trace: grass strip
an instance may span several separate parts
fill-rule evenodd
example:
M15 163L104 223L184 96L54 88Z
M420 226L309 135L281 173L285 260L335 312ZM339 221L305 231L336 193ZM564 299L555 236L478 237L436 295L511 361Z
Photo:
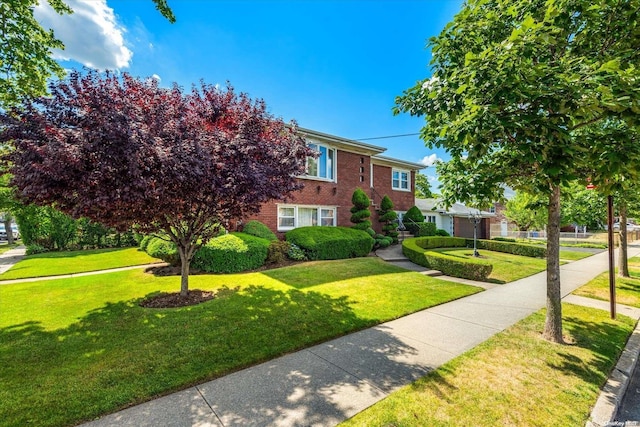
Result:
M544 310L540 311L493 337L486 342L435 370L420 380L394 393L341 425L346 426L462 426L494 427L498 425L513 426L584 426L600 390L623 348L635 322L627 317L619 316L618 320L611 320L606 311L563 304L565 335L575 344L562 346L545 341L541 337L544 321Z
M136 248L111 248L98 250L78 251L50 252L27 256L6 272L0 275L0 280L18 279L61 275L94 271L159 262L160 260L150 257L147 253Z
M0 286L0 418L2 426L64 426L71 425L205 381L276 356L480 291L479 288L438 280L388 264L375 257L345 260L313 262L270 271L228 275L197 275L190 278L190 288L219 291L215 299L196 306L172 309L144 309L137 304L143 297L162 291L178 291L180 277L158 277L135 270L99 275Z

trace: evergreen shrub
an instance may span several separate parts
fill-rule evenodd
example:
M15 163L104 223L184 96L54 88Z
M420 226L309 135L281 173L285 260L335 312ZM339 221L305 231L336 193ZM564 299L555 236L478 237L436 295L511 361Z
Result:
M235 273L255 269L264 265L267 257L270 243L269 240L243 233L236 232L224 235L215 238L211 240L204 246L197 250L193 258L191 265L195 268L203 271L217 273Z
M242 231L247 234L258 237L266 239L270 241L274 241L278 240L277 236L263 223L257 220L249 220L244 226Z
M286 240L302 249L309 260L321 260L342 259L366 256L373 250L374 240L367 232L351 228L341 227L315 227L314 226L297 228L286 233Z

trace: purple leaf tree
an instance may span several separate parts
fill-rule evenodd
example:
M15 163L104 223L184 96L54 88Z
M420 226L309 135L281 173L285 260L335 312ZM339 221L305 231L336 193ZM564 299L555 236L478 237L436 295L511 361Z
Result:
M146 232L160 232L177 245L181 261L181 296L187 296L189 266L195 250L217 234L222 226L259 211L261 204L269 200L286 198L301 186L294 177L304 173L306 157L311 154L295 125L288 125L268 114L263 100L253 101L245 94L237 94L230 85L225 91L204 83L188 92L175 85L169 89L159 87L155 79L141 80L126 74L119 76L90 71L85 73L73 72L68 79L51 84L51 96L25 102L21 109L2 114L0 141L12 142L14 149L7 159L12 163L13 183L22 201L39 205L52 205L75 218L86 217L106 225L122 228L136 225Z

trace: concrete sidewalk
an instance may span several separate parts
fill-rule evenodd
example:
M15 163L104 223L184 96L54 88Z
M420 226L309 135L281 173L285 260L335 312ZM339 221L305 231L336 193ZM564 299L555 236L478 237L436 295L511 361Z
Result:
M26 253L26 247L22 246L18 246L12 249L11 249L0 255L0 274L4 273L25 257Z
M83 425L92 427L113 426L294 426L332 426L358 413L400 387L408 384L545 306L546 294L546 272L538 274L455 301L432 308L263 363L206 383L104 417ZM566 295L607 269L607 252L561 266L562 296ZM640 255L640 247L629 247L629 256ZM571 301L580 303L581 299L572 297Z

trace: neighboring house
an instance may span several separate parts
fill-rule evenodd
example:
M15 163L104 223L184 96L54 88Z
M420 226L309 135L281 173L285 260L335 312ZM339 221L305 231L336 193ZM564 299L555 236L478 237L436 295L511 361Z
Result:
M394 204L394 210L405 211L414 205L415 173L426 166L382 156L385 148L305 129L300 129L311 148L319 152L318 158L308 158L306 175L298 177L304 184L304 188L296 193L288 200L273 201L263 205L259 213L252 218L261 221L276 233L284 233L295 228L305 226L351 226L351 198L356 188L362 188L369 196L372 202L371 217L373 228L377 231L382 230L376 212L383 196L387 194Z
M508 237L509 231L512 230L518 230L517 224L514 222L509 220L505 215L506 206L504 204L499 202L495 202L488 211L496 215L490 219L490 226L491 236L494 237L500 236L501 237Z
M477 225L477 237L483 239L490 239L490 220L496 215L493 213L468 207L460 203L456 203L448 208L441 207L440 200L435 198L429 199L415 199L415 204L421 211L425 217L425 221L435 223L437 228L442 229L446 231L453 236L460 237L472 238L474 233L474 223L470 218L470 214L478 214L479 222Z

